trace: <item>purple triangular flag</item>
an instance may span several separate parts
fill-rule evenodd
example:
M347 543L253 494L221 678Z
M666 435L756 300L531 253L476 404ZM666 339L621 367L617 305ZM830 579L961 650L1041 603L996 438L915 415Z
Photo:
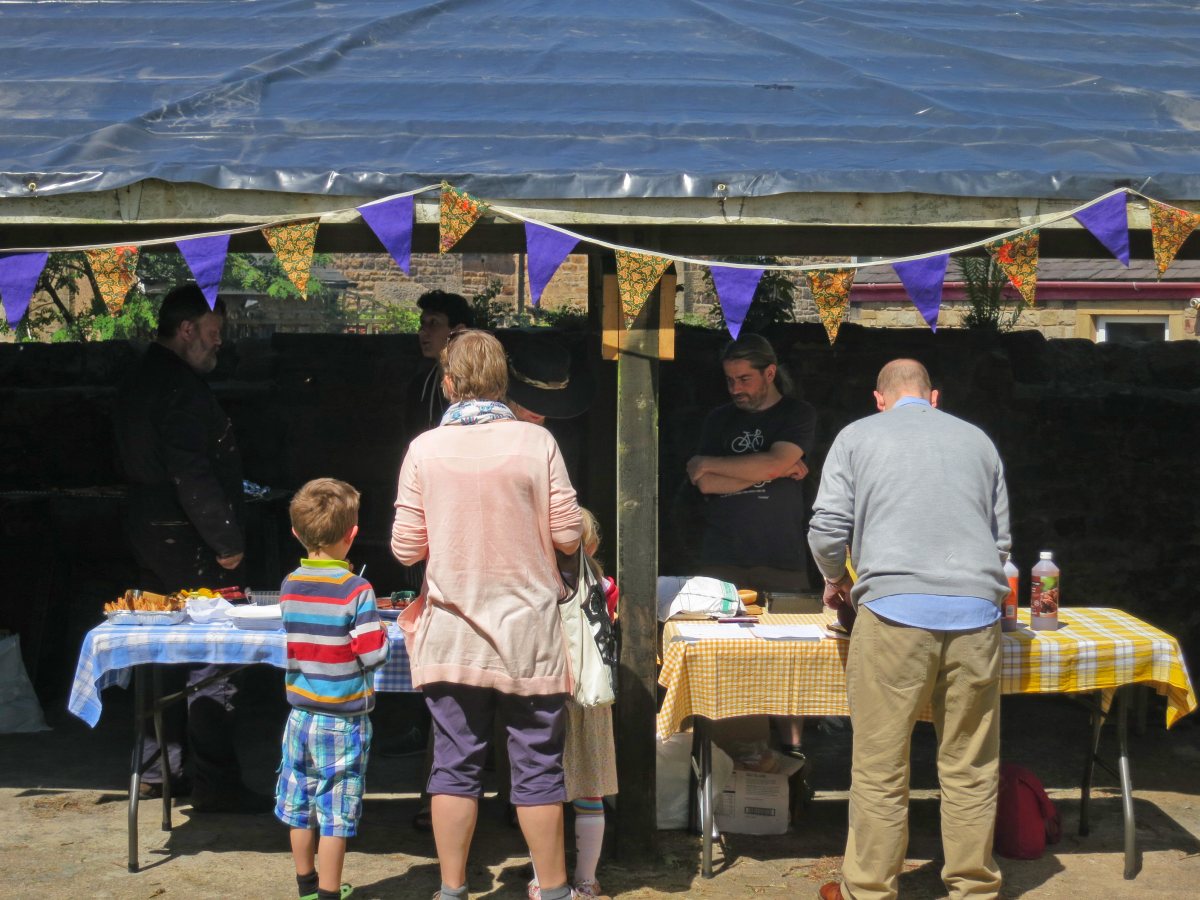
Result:
M176 241L177 247L187 263L198 286L202 291L210 307L214 308L221 283L230 241L230 235L224 234Z
M1130 263L1129 232L1127 211L1126 207L1127 199L1125 192L1120 192L1097 202L1074 214L1074 218L1083 225L1120 261L1127 267Z
M28 308L39 278L48 260L48 252L37 252L33 253L22 253L0 254L0 296L9 328L15 331Z
M358 207L358 211L401 269L406 275L410 274L410 267L414 209L414 198L410 195Z
M949 255L940 255L922 259L892 264L893 268L905 287L913 303L932 330L936 332L937 322L942 296L945 273L948 265Z
M711 266L710 271L728 330L733 338L737 340L764 269L759 268L739 268Z
M574 236L527 221L525 225L527 246L528 266L528 275L532 305L536 307L546 286L566 258L575 247L579 239Z

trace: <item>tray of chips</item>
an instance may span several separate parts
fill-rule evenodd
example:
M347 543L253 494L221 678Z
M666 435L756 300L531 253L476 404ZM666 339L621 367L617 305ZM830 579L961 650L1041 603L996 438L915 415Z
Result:
M153 626L174 625L183 622L187 614L183 601L175 595L163 595L136 589L129 589L115 601L104 604L104 611L107 619L110 623L118 625L146 625Z

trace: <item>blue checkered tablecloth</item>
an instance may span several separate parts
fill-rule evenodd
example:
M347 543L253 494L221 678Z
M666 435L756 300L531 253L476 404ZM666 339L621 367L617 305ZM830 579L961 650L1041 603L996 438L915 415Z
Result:
M145 664L207 663L237 665L260 662L284 669L286 663L285 634L282 630L258 630L240 629L229 623L203 625L188 623L170 626L121 626L104 623L88 631L83 643L68 703L68 710L94 728L102 713L101 691L112 685L127 686L133 666ZM381 692L405 692L413 690L408 657L401 632L395 624L388 622L390 653L388 662L375 673L375 689Z

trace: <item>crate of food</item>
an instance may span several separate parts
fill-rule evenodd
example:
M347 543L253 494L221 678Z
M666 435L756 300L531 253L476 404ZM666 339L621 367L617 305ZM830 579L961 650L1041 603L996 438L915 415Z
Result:
M246 590L246 597L250 604L258 606L263 606L278 605L280 602L281 592L277 590L273 591L265 591L248 588Z

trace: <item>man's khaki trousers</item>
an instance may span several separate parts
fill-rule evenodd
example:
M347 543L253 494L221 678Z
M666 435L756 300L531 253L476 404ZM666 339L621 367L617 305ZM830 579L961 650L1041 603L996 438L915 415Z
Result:
M860 608L851 639L847 668L848 697L854 733L848 840L843 869L842 893L849 900L880 900L897 896L899 874L907 848L911 734L918 715L931 703L938 742L938 772L941 791L941 826L945 863L942 876L951 898L997 897L1002 880L992 854L998 782L999 724L1000 624L969 632L939 632L889 623L865 607Z

